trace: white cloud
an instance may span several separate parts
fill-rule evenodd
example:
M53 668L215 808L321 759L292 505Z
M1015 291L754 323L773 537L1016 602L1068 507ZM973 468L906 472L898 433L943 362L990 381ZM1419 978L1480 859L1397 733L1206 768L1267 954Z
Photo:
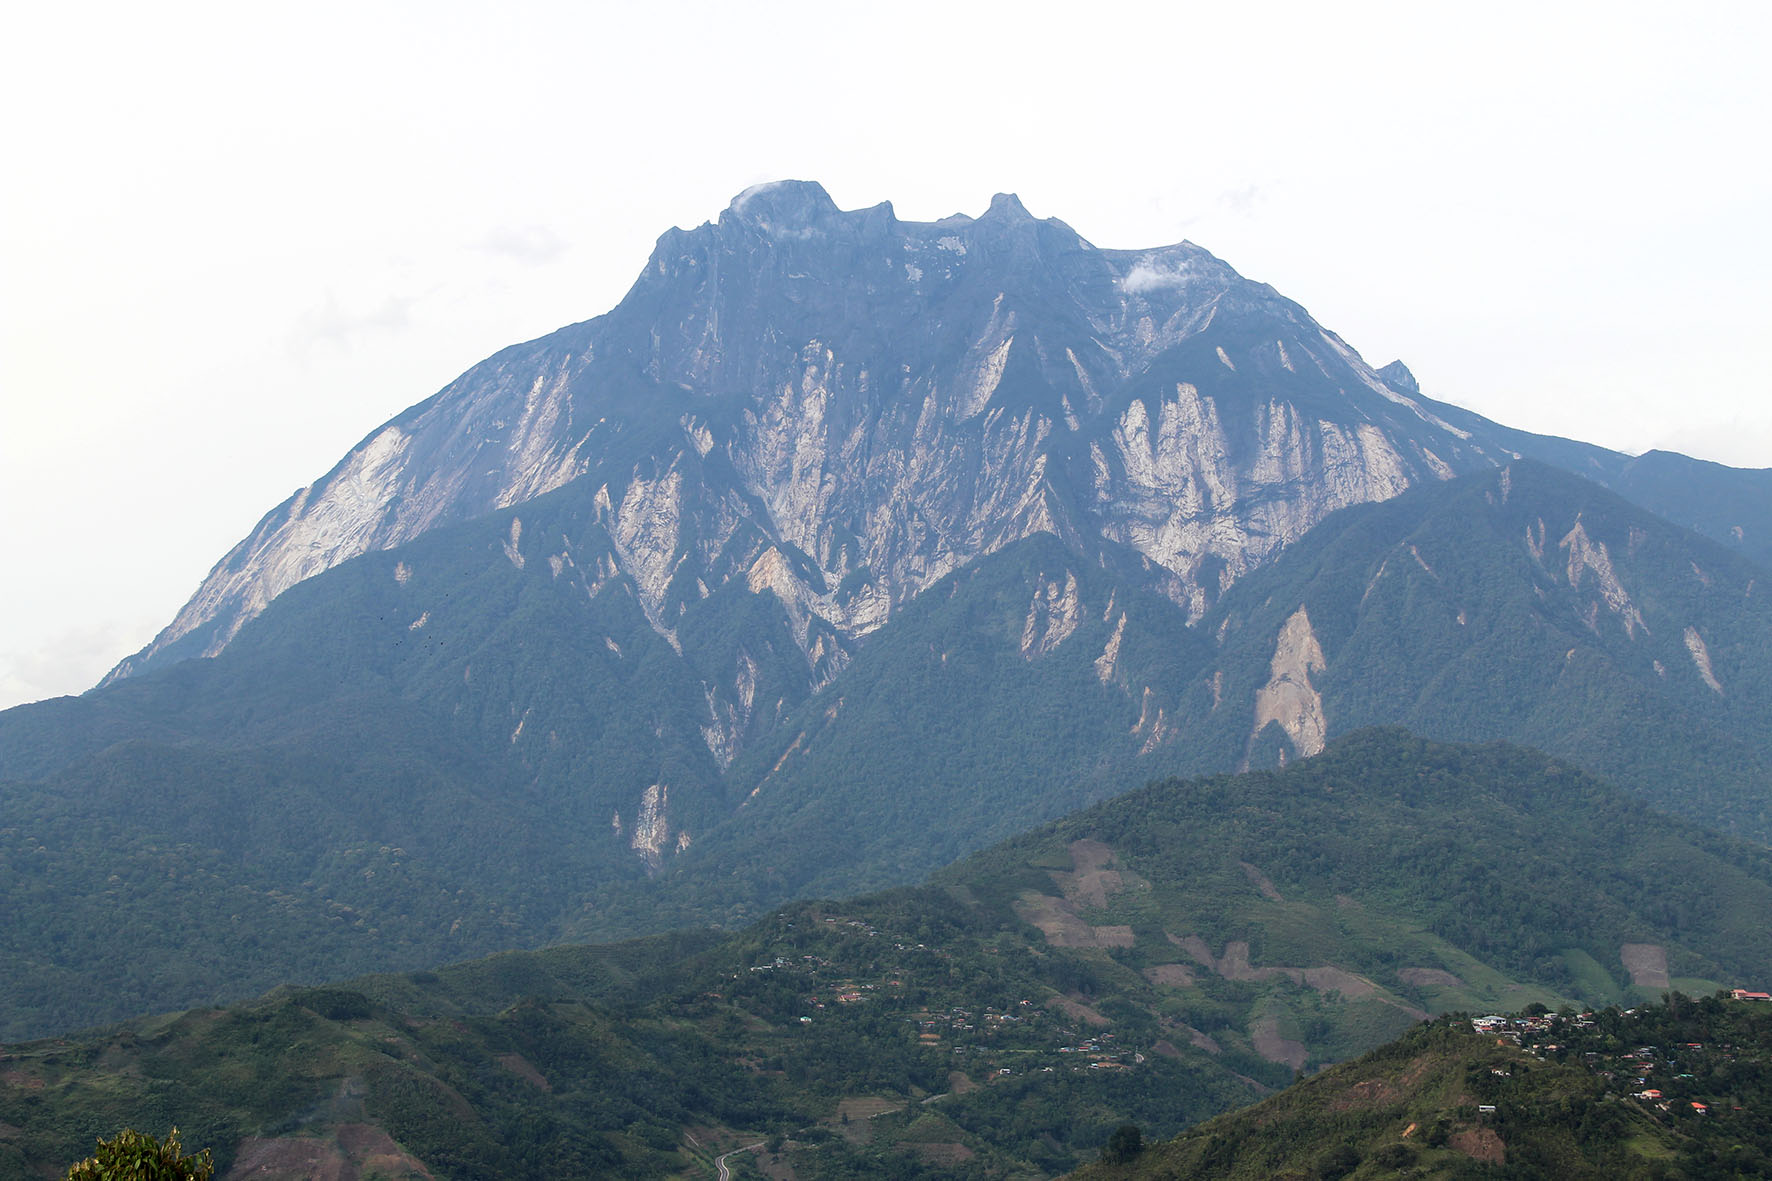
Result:
M333 291L328 290L323 302L302 312L292 333L292 345L300 353L324 342L347 349L355 339L368 334L404 332L411 324L413 308L419 297L388 294L377 306L359 311L343 306Z
M484 252L509 258L528 265L543 265L560 259L569 249L568 243L550 227L538 225L529 225L520 227L498 227L476 242L476 248Z
M1156 291L1183 287L1190 279L1189 269L1185 263L1164 266L1142 259L1120 281L1121 289L1128 294L1141 295Z
M137 619L133 626L114 619L68 628L42 638L33 636L34 643L0 652L0 709L52 697L77 694L88 690L123 657L138 649L150 637L156 625Z
M1248 215L1265 196L1263 186L1252 183L1247 185L1228 190L1220 194L1219 201L1235 214Z

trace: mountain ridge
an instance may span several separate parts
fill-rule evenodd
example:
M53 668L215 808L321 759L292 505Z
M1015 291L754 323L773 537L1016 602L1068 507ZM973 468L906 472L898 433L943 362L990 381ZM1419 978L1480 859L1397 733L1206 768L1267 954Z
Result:
M1003 194L982 217L899 223L887 205L845 213L815 183L785 182L741 193L714 223L664 234L631 290L611 312L498 353L368 436L330 474L277 507L220 564L161 636L106 677L112 681L164 660L217 651L278 592L347 556L407 540L438 524L521 503L603 466L626 545L618 557L661 613L663 566L679 558L677 521L699 509L718 537L734 510L810 558L822 577L794 580L792 594L851 638L877 626L896 604L948 570L1036 527L1071 536L1101 534L1141 551L1172 577L1171 593L1197 616L1225 585L1335 506L1392 495L1411 483L1506 460L1507 452L1472 439L1494 425L1470 415L1458 427L1416 395L1395 391L1301 308L1189 243L1147 250L1097 250L1057 219L1037 220ZM678 461L721 451L737 477L698 492ZM1220 317L1242 324L1237 333L1152 371L1160 356L1210 331ZM821 600L819 583L861 576L869 594L848 610ZM1318 502L1287 485L1308 471L1323 486ZM887 511L898 500L926 509L902 521ZM1350 426L1337 400L1352 398L1364 423ZM859 462L869 480L846 482L846 468ZM1227 527L1237 532L1234 546L1212 540ZM1431 443L1400 441L1404 425Z
M1404 722L1444 738L1529 740L1599 769L1686 817L1764 839L1772 829L1761 783L1772 768L1765 620L1753 566L1520 449L1648 493L1682 484L1672 507L1750 555L1772 510L1753 474L1525 435L1423 397L1403 365L1380 375L1302 308L1192 245L1106 252L1004 196L982 217L899 223L889 207L843 212L816 186L788 184L743 193L715 222L665 234L627 297L607 314L503 351L380 429L226 558L156 653L90 695L0 712L0 829L16 847L3 895L34 912L31 997L86 999L44 983L93 958L99 924L126 878L163 903L181 856L241 900L201 953L222 964L234 917L294 908L305 948L330 947L356 969L381 945L404 966L547 938L629 935L669 922L742 924L799 892L850 892L914 880L950 858L1153 777L1296 761L1355 725ZM185 996L190 979L163 938L133 997ZM260 944L242 972L261 980L280 952Z

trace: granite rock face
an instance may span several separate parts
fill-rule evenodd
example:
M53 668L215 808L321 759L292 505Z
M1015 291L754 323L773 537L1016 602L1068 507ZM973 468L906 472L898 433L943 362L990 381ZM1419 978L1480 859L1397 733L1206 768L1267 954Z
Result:
M713 224L665 233L631 293L609 314L498 353L371 434L328 474L275 509L219 563L173 623L109 679L225 647L243 624L290 586L361 553L396 547L434 528L515 505L577 481L592 481L615 543L614 559L661 634L671 634L671 586L699 583L704 594L736 578L786 604L817 684L841 670L842 644L882 626L896 607L946 574L1029 534L1052 532L1080 551L1147 565L1166 593L1196 618L1230 585L1338 507L1390 497L1414 484L1505 462L1508 449L1444 418L1393 370L1388 381L1298 306L1190 243L1134 252L1096 249L1060 221L1033 219L1013 196L998 195L983 216L901 223L888 205L842 212L816 183L782 182L741 193Z

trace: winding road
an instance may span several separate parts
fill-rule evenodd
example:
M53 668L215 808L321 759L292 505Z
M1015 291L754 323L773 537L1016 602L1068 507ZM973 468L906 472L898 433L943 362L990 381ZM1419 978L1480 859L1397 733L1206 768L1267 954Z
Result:
M730 1181L730 1171L726 1162L729 1157L738 1153L751 1151L763 1147L763 1141L729 1151L716 1158L716 1163L718 1171L718 1181Z

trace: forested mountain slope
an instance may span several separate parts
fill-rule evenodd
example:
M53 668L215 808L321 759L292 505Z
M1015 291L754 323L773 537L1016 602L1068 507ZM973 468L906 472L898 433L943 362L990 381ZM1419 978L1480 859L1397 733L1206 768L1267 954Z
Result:
M86 698L4 715L12 780L0 797L0 889L12 914L5 1006L15 1035L378 968L413 968L562 937L605 938L709 922L739 926L793 896L840 894L910 881L971 850L1161 773L1225 770L1295 758L1341 731L1394 720L1443 738L1516 740L1552 749L1691 819L1763 837L1768 617L1756 567L1589 484L1538 464L1507 468L1341 512L1232 590L1194 627L1123 549L1085 559L1053 535L1035 535L942 580L855 648L829 686L812 691L791 615L778 598L731 585L686 607L670 640L657 634L629 580L589 557L609 536L599 513L572 489L348 563L285 593L218 656L127 679ZM743 670L753 743L723 767L708 744L706 683ZM136 931L136 955L120 961L106 952L120 914Z
M750 787L740 811L649 887L653 905L685 901L684 917L734 919L781 891L838 892L880 884L895 872L932 869L958 852L1151 775L1270 766L1317 752L1331 737L1373 724L1399 724L1442 739L1510 741L1542 748L1611 777L1667 811L1763 842L1772 834L1772 800L1762 788L1772 770L1772 600L1758 568L1708 540L1672 526L1585 480L1522 460L1502 469L1337 512L1271 563L1233 586L1199 624L1189 628L1163 598L1037 538L950 577L859 652L850 674L798 710L770 742L732 768Z
M51 1173L117 1127L176 1124L242 1175L299 1176L342 1161L449 1177L666 1176L746 1145L766 1145L804 1176L1049 1176L1093 1159L1113 1128L1132 1120L1157 1139L1399 1035L1431 1011L1641 1001L1676 987L1697 994L1767 976L1772 945L1761 918L1772 901L1772 855L1660 815L1576 769L1519 748L1447 746L1384 730L1358 733L1287 771L1160 782L972 856L923 885L844 902L795 903L730 936L706 933L494 957L433 973L376 976L330 987L278 990L258 1002L0 1049L0 1166Z
M566 937L609 938L704 922L740 926L794 896L844 894L914 881L951 859L1158 775L1269 766L1365 724L1402 723L1442 738L1519 740L1563 754L1686 816L1757 840L1771 837L1765 599L1743 558L1517 452L1589 472L1752 554L1764 541L1761 477L1517 433L1424 398L1400 365L1377 372L1301 307L1193 245L1105 251L1002 196L980 217L901 223L888 208L843 212L816 185L789 183L743 193L714 223L665 234L629 295L610 313L502 352L372 434L331 473L267 516L152 645L92 694L0 712L0 899L14 971L0 982L0 1029L31 1033L381 967L400 970ZM107 953L120 920L137 933L134 956Z
M1220 649L1206 682L1192 685L1174 707L1173 730L1191 746L1212 745L1220 761L1235 749L1250 766L1314 751L1326 735L1382 722L1449 739L1504 739L1551 751L1614 778L1664 809L1765 842L1772 837L1772 802L1766 795L1772 697L1772 607L1765 573L1736 555L1557 469L1521 461L1490 474L1340 514L1230 595L1200 628L1219 636Z

